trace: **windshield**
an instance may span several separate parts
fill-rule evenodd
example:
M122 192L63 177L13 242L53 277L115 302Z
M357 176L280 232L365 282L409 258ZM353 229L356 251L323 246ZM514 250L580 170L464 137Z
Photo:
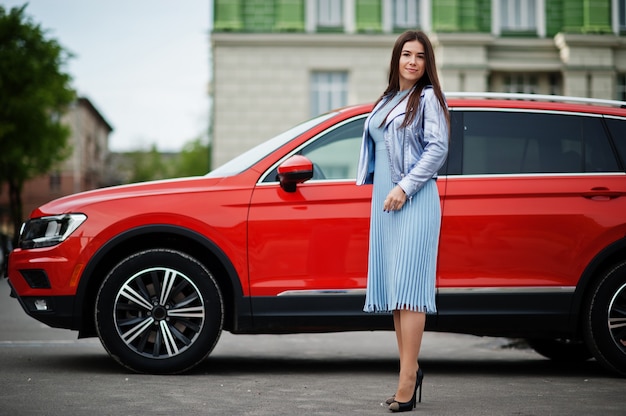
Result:
M218 177L231 176L239 173L247 169L277 149L311 128L335 115L337 113L326 113L298 125L258 145L236 157L223 165L213 170L206 175L208 177Z

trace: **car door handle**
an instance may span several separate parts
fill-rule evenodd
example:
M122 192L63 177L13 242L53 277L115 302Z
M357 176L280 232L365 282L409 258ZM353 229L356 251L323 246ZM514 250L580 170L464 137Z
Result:
M609 200L617 198L625 195L626 193L622 191L612 191L607 188L603 187L596 187L591 189L591 190L587 192L583 192L582 195L585 198L595 200Z

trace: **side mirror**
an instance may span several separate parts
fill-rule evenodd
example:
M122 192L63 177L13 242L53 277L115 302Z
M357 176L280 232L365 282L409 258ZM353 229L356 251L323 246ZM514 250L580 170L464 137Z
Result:
M277 169L278 177L281 188L288 192L295 192L297 184L307 181L313 177L313 164L307 157L300 155L294 155L279 165Z

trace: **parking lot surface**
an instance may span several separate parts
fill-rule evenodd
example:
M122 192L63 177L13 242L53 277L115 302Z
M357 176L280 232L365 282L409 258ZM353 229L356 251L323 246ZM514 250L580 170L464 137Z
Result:
M10 298L6 280L0 280L0 415L351 415L373 415L390 414L382 402L395 388L397 366L394 335L390 332L243 336L224 333L212 355L187 375L158 376L130 373L113 361L96 339L77 340L74 332L50 328L26 316L15 299ZM421 364L425 373L423 399L413 414L436 415L626 415L626 379L613 377L592 360L574 365L551 362L541 357L516 340L433 333L426 333L422 349Z

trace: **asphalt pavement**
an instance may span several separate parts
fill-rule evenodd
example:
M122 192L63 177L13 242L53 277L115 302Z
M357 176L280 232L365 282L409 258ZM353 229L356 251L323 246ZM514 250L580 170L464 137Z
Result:
M225 332L211 356L188 374L175 376L158 376L129 373L109 357L97 339L77 340L75 332L47 327L26 316L15 299L9 297L5 278L0 283L0 415L377 415L390 414L382 402L394 390L397 374L397 360L393 333L385 331L325 334L269 335L233 335ZM420 362L425 374L422 402L412 414L437 415L514 415L518 416L545 415L626 415L626 379L613 377L592 360L574 365L554 363L525 348L517 340L436 333L425 333Z

